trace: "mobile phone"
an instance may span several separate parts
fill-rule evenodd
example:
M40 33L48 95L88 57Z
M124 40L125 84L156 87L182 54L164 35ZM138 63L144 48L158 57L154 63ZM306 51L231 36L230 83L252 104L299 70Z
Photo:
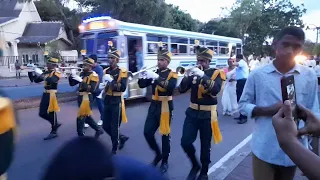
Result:
M294 120L298 127L297 109L296 104L296 93L294 79L294 75L288 75L290 76L285 76L281 78L281 84L282 96L283 102L287 100L289 100L291 103L292 109L293 107L293 112L292 112Z

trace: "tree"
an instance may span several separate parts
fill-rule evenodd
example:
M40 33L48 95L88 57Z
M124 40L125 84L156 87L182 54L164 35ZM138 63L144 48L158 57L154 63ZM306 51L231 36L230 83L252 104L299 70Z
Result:
M200 27L199 32L209 34L213 34L223 36L234 37L238 38L238 35L234 28L228 28L230 27L229 23L229 19L228 18L224 18L220 20L211 20L206 23L205 23Z
M182 30L193 31L198 31L199 28L198 23L195 19L192 18L190 14L183 11L177 6L170 4L168 7L171 17L170 28L178 29Z

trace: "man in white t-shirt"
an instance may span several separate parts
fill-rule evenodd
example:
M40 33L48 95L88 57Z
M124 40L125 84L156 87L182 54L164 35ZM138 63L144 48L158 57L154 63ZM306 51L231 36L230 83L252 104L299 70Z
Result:
M30 60L28 64L27 65L28 71L27 69L28 73L28 76L30 80L31 83L35 82L34 81L34 77L35 73L34 75L35 69L34 71L35 67L35 64Z
M254 55L253 58L249 63L249 67L250 71L252 71L260 66L260 61L256 58L258 57Z
M316 66L316 62L313 57L314 56L310 56L308 60L304 61L303 65L305 65L306 66L314 69Z
M261 59L261 66L264 66L270 63L270 59L265 53Z

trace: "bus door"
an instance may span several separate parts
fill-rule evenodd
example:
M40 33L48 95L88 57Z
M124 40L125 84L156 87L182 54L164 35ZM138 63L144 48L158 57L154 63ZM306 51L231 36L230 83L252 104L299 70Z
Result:
M125 36L126 36L128 59L128 69L131 73L135 73L139 71L143 66L144 58L143 38L144 34L137 33L133 32L124 32ZM136 76L130 80L128 87L129 91L129 96L130 98L141 97L145 95L146 91L145 89L140 89L138 86L138 75Z

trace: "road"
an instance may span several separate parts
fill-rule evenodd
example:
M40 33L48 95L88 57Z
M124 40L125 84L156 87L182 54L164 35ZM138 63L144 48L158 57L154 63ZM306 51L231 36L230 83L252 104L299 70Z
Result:
M2 91L8 96L12 99L15 100L26 98L37 97L41 96L43 92L43 83L35 84L37 83L30 83L29 79L25 78L21 78L23 79L6 79L0 80L0 86ZM58 92L61 93L68 92L72 92L76 90L78 86L71 87L66 79L61 79L59 84L58 87Z
M76 128L75 119L77 112L77 105L73 102L61 105L61 111L58 115L59 121L64 124L59 130L59 138L49 141L42 141L43 137L46 136L50 129L49 124L37 116L38 112L38 108L18 111L20 122L19 127L15 160L8 172L10 180L16 180L27 179L34 180L38 179L50 159L54 153L65 142L76 136ZM119 154L129 156L146 163L150 163L154 156L153 152L149 148L143 136L143 127L149 104L146 102L127 103L127 115L129 118L129 122L121 127L122 133L128 135L130 138L125 147ZM174 96L175 107L173 120L171 128L172 133L171 136L171 155L169 159L169 166L168 176L172 179L184 179L189 171L190 167L190 163L180 145L180 140L182 133L182 127L185 116L185 111L189 103L189 94ZM212 144L212 148L211 157L212 165L218 161L251 133L252 126L252 122L242 125L238 125L235 120L231 117L220 116L220 126L223 136L223 142L217 145ZM100 136L100 140L110 146L110 138L107 134ZM198 158L200 149L199 138L195 143L197 150ZM97 110L94 108L94 116L97 121L99 116ZM89 128L87 135L92 135L95 133ZM158 132L156 133L158 142L161 142ZM221 113L221 106L219 110Z

